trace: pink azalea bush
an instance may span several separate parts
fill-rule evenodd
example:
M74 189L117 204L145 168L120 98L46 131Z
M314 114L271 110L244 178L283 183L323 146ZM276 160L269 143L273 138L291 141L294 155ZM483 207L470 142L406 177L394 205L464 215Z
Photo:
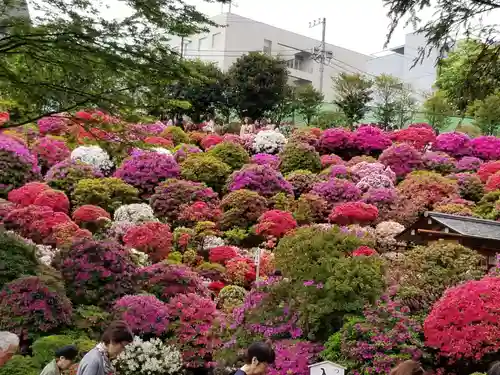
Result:
M451 132L449 133L443 133L437 136L435 140L432 145L432 149L435 151L440 151L448 154L454 157L468 156L470 152L470 144L471 140L469 136L466 134L458 132Z
M359 127L353 132L351 137L350 142L351 147L355 149L364 154L376 154L381 152L390 146L392 143L389 137L379 128L374 126L369 125L365 125Z
M262 165L266 165L272 168L277 170L279 168L280 160L279 156L270 154L263 153L259 153L252 156L251 161L252 164Z
M332 128L324 131L321 136L318 143L318 149L322 154L326 154L337 153L340 151L344 151L350 147L351 143L352 133L346 129L340 128Z
M45 176L45 182L53 188L64 191L66 194L70 195L80 180L85 179L102 178L103 174L97 169L90 165L77 160L67 159L56 164L49 169Z
M423 155L423 159L424 165L427 170L432 170L444 174L451 173L455 168L456 160L447 154L443 152L438 152L428 151Z
M269 367L268 374L273 375L283 375L287 374L302 375L309 375L309 365L314 364L323 348L321 344L305 341L283 340L273 344L276 356L275 363Z
M385 150L381 155L379 159L379 162L391 168L391 170L395 173L397 177L402 177L415 170L422 168L423 166L422 154L409 144L403 143L402 144L394 145Z
M330 154L328 155L322 155L320 159L321 160L322 168L326 168L333 165L344 164L344 161L338 156L334 154Z
M39 165L43 170L47 170L56 164L68 158L71 152L67 145L65 141L49 137L44 137L37 140L32 147L32 152L37 156Z
M470 141L470 147L472 155L486 161L491 160L500 160L500 138L492 136L480 136Z
M477 171L480 167L482 163L482 160L476 157L470 156L464 156L456 162L455 166L456 170L460 172Z
M346 180L338 179L334 178L329 180L325 182L321 182L314 184L311 193L323 198L327 201L330 206L333 206L335 204L343 202L358 201L361 197L361 191L357 188L355 184L351 182Z

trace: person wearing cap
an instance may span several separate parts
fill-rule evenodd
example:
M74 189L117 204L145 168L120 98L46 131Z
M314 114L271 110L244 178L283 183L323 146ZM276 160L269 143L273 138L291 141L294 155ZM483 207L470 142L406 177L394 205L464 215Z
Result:
M55 359L48 363L43 370L40 375L59 375L65 370L69 369L74 362L78 354L78 350L74 345L69 345L58 349L55 353Z

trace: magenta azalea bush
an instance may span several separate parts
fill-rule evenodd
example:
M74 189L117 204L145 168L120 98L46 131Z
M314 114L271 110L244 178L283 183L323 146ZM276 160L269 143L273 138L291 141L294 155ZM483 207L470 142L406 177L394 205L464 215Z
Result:
M453 157L457 157L466 156L470 154L470 137L466 134L459 132L451 132L449 133L443 133L437 136L435 140L432 145L432 150L444 152L448 154Z
M374 126L369 125L365 125L359 127L356 131L352 133L351 139L350 141L351 147L359 151L364 154L377 154L389 147L392 143L389 137L379 128Z
M268 370L268 374L273 375L284 375L288 374L301 375L309 375L309 365L314 364L323 348L321 344L305 341L282 340L273 344L276 356L275 362Z
M336 153L336 154L349 148L351 144L352 133L346 129L340 128L335 128L331 129L328 129L323 132L320 138L318 143L318 147L319 151L323 154L329 154Z
M259 153L252 156L251 161L252 164L265 165L266 165L274 169L278 169L279 168L280 160L279 156L270 154L263 153Z
M349 181L341 179L334 178L324 182L320 182L315 184L312 188L311 193L323 198L327 201L329 205L333 205L337 203L357 201L361 198L361 191L357 188L355 184Z
M486 161L491 160L500 160L500 138L492 136L480 136L470 141L470 147L472 155Z
M455 168L456 160L447 154L443 152L438 152L428 151L423 155L423 159L424 165L427 170L432 170L444 174L451 173Z
M409 144L405 143L401 143L392 146L387 149L380 155L379 162L391 168L392 171L400 178L405 176L412 171L417 170L423 167L422 154Z
M234 172L229 178L228 183L228 190L233 191L243 189L254 191L265 197L270 197L280 192L284 192L288 194L293 194L293 186L287 181L286 181L282 174L264 165L249 165L238 171Z
M37 156L39 165L44 170L46 170L58 163L66 159L70 156L70 150L67 145L65 141L49 137L41 138L35 142L32 148L33 153Z

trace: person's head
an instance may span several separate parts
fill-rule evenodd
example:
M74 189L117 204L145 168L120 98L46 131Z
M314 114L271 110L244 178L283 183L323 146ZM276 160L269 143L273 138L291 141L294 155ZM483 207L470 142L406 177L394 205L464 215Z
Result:
M69 369L74 362L79 353L77 348L73 345L69 345L63 347L59 349L55 352L56 363L59 369L64 370Z
M275 270L273 276L276 277L282 277L282 273L281 270Z
M121 321L116 321L111 323L105 331L102 337L101 341L105 344L110 358L115 358L124 350L126 345L127 345L133 341L133 335L129 327L125 322Z
M250 124L251 120L249 117L245 117L244 119L244 123L246 124Z
M500 375L500 361L495 361L490 367L487 373L487 375Z
M255 342L248 347L245 357L245 365L246 369L245 371L247 375L261 375L265 374L269 365L274 363L275 359L275 353L273 349L269 343L265 342Z
M420 363L413 360L407 360L401 363L391 370L390 375L424 375L425 372Z

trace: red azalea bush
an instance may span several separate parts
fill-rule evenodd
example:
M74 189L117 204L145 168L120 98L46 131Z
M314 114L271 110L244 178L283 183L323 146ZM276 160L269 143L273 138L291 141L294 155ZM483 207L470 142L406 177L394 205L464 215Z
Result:
M179 210L180 212L178 219L180 223L185 226L192 226L196 225L199 221L206 221L217 222L221 219L222 212L217 206L200 201L201 202L195 202L191 204L182 205Z
M356 129L352 134L350 142L352 148L364 154L377 154L390 147L392 143L389 137L380 128L369 125L363 125Z
M359 224L368 224L375 221L378 217L378 211L377 207L372 205L361 202L349 202L345 203L341 203L335 206L329 216L329 221L340 225Z
M352 252L352 256L369 256L376 255L377 253L375 250L367 246L361 246Z
M211 134L207 135L202 139L200 143L201 147L205 150L208 150L218 144L223 142L224 138L218 135L214 134Z
M498 172L500 172L500 160L496 160L498 161L492 161L482 164L477 172L477 176L480 178L483 183L486 183L491 176Z
M132 261L127 250L114 241L84 240L73 244L62 260L61 271L68 295L75 304L85 304L101 306L109 305L122 296L128 294L133 294L135 287L135 282L136 267Z
M149 196L154 190L157 185L162 181L171 178L177 178L180 174L180 167L172 156L155 152L146 152L126 159L123 163L114 173L114 177L120 178L129 184L139 189L142 194Z
M172 341L174 345L178 346L183 356L184 365L189 368L201 368L214 367L216 363L211 360L214 352L220 347L222 343L216 330L220 323L220 317L215 303L209 298L195 294L179 294L170 300L167 306L167 312L171 321L171 328L174 334Z
M63 140L60 140L48 137L44 137L37 140L32 147L31 150L38 158L38 162L42 170L46 170L50 168L54 165L64 160L70 156L71 151Z
M282 375L286 374L301 375L310 375L309 365L315 363L320 353L323 349L322 345L306 341L282 340L274 343L273 345L276 355L276 361L269 367L268 374L271 375Z
M472 155L487 161L490 160L500 160L500 138L493 136L481 136L471 140L470 147Z
M54 212L59 212L68 213L69 211L70 203L68 198L64 192L51 189L47 189L39 193L33 203L33 205L50 207Z
M408 127L410 128L395 131L390 134L390 137L394 143L405 143L410 145L417 150L422 151L427 145L431 144L436 140L436 136L433 130L428 128Z
M330 166L335 165L344 164L344 161L338 156L334 154L329 154L331 155L322 155L320 159L321 160L322 168L324 169Z
M234 246L220 246L209 249L209 261L212 263L217 263L223 265L228 261L235 258L239 255L239 249Z
M256 234L268 237L272 237L279 238L285 235L289 232L297 227L297 223L291 213L286 211L275 210L271 210L262 214L259 218L255 230Z
M8 200L13 203L24 206L32 205L37 197L42 191L48 190L51 188L46 184L38 182L30 182L16 189L10 191L8 195Z
M60 223L52 227L52 231L50 235L44 242L45 244L53 246L60 249L68 248L74 243L86 239L92 239L92 233L88 230L82 229L75 223L71 221Z
M391 170L395 173L397 177L402 177L415 170L420 169L423 165L422 154L409 144L403 143L401 144L393 145L384 151L379 158L379 162L391 168Z
M268 202L264 197L253 191L244 189L240 190L237 190L226 195L222 200L220 207L223 212L220 224L221 225L221 229L226 230L236 227L246 229L255 224L260 216L267 210Z
M76 224L82 226L80 225L91 224L96 223L100 218L112 219L109 213L100 207L92 205L84 205L79 207L73 212L72 217Z
M459 360L480 361L486 354L495 353L500 349L500 278L494 277L487 277L478 281L469 281L447 290L439 301L435 303L424 323L424 332L427 346L438 350L440 356L447 358L451 364Z
M489 177L485 187L486 192L490 192L498 190L500 190L500 171Z
M167 148L174 147L174 144L172 140L157 136L149 136L144 139L144 143L162 147Z
M180 212L179 208L183 205L189 205L200 201L216 205L218 204L218 196L213 190L202 183L173 179L169 179L156 187L155 191L151 198L150 202L156 216L171 223L178 220Z
M63 327L71 323L72 310L71 302L64 296L49 288L40 278L31 276L18 279L4 285L0 293L0 330L7 331L17 334L23 340L33 337L41 333L47 333Z
M352 133L346 129L340 128L332 128L324 131L320 137L318 144L318 148L321 153L324 154L338 153L339 152L344 151L350 147Z
M151 266L145 267L139 270L138 274L140 281L141 289L154 295L162 301L167 302L174 297L180 294L185 294L194 293L201 296L209 296L209 291L198 274L185 265L170 264L164 263L158 263Z
M126 246L145 253L148 254L152 261L156 263L166 259L172 247L172 239L173 237L169 225L158 222L146 222L146 223L129 228L123 237L123 241Z
M226 278L228 282L235 285L244 286L248 287L255 281L256 275L256 268L253 260L246 257L240 256L227 261L225 265L226 269Z
M454 157L458 157L465 156L469 155L470 151L470 137L466 134L458 132L452 132L448 133L443 133L437 136L435 140L432 145L432 150L444 152Z
M113 307L113 317L117 320L121 320L126 322L134 334L147 339L150 337L162 337L167 334L169 327L169 317L166 304L161 301L154 296L148 295L127 295L116 301Z
M349 181L342 179L333 178L325 182L321 182L314 185L311 191L311 193L321 197L325 199L331 207L332 206L340 202L358 201L361 197L361 191L357 188L355 184Z

